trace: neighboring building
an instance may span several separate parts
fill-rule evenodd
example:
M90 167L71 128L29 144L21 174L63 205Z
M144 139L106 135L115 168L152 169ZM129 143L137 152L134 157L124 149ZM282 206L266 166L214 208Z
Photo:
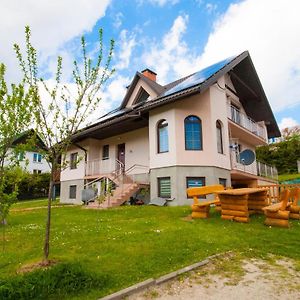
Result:
M179 205L190 204L192 200L187 198L186 188L190 186L210 185L220 183L227 186L242 187L274 183L272 179L260 175L268 174L277 177L276 169L259 163L255 161L249 165L242 164L238 154L245 149L255 150L257 145L266 145L269 138L280 136L280 132L248 52L247 51L235 57L230 58L164 86L156 82L156 73L148 69L136 73L119 108L103 117L96 123L75 134L72 139L73 143L66 155L71 166L61 172L61 202L81 203L82 194L85 198L91 180L97 189L101 188L100 181L114 181L116 188L110 202L105 201L104 206L120 205L138 190L139 185L150 185L150 200L157 197L174 198L169 205ZM78 157L84 158L78 161Z
M35 145L31 146L29 149L19 152L17 158L21 167L30 173L38 174L45 173L50 171L49 165L40 152L40 150L45 148L44 144L38 136L36 139ZM34 132L33 130L28 130L14 139L13 146L22 144L26 144L27 140L30 139ZM9 165L12 160L8 159L5 161L5 165ZM11 156L15 156L13 149L10 150Z

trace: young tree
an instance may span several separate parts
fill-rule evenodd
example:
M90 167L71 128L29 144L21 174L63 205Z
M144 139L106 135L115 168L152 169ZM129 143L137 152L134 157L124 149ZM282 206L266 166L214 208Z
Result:
M18 160L15 158L18 151L18 147L13 148L13 144L16 137L28 128L31 121L32 114L31 113L31 95L30 91L26 91L24 81L18 84L12 84L8 87L5 78L5 68L4 64L0 64L0 224L5 224L7 215L8 215L11 204L16 200L17 194L17 178L15 178L14 185L15 185L14 190L8 193L5 191L6 179L6 170L18 164ZM9 166L5 166L5 162L9 162Z
M81 37L82 61L74 61L74 68L72 74L73 81L68 85L61 82L62 68L62 57L57 57L57 68L55 76L55 84L50 85L47 80L37 77L39 73L37 59L37 52L31 42L31 32L29 27L25 27L26 47L26 57L24 58L18 45L14 45L15 51L26 81L30 87L34 109L33 110L35 121L35 129L37 134L48 148L44 155L51 168L51 173L49 187L47 217L44 248L44 263L48 264L51 217L51 202L53 191L55 175L55 171L65 167L66 160L64 159L67 150L71 143L72 136L79 131L85 123L89 115L94 112L100 101L99 93L105 83L110 77L114 71L111 67L111 62L114 45L114 41L111 39L106 58L103 63L103 44L102 29L99 30L99 47L96 59L92 60L87 54L85 38ZM47 92L49 100L43 99L41 95L42 88ZM75 92L70 90L75 87Z

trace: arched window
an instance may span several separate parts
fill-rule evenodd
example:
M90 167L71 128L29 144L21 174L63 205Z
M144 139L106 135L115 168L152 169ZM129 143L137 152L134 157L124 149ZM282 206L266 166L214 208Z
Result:
M157 128L158 146L158 153L168 152L169 151L168 134L168 124L166 120L162 120L158 123Z
M194 116L189 116L184 119L185 132L185 149L188 150L201 150L203 149L202 144L202 128L201 121L198 117Z
M223 147L222 130L222 125L220 121L218 121L220 120L216 121L216 126L217 142L217 149L218 153L224 154L223 153Z

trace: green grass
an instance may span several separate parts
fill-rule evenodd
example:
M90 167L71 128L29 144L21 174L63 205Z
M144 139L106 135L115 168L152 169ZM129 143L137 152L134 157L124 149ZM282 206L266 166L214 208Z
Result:
M280 255L292 258L300 265L300 220L291 220L291 229L270 228L263 225L264 216L251 216L250 224L235 223L221 219L219 214L213 212L210 219L204 220L185 221L183 218L190 214L190 207L158 207L146 206L136 207L132 206L106 210L85 210L80 207L58 208L52 210L51 253L51 258L63 262L73 264L79 263L86 272L93 274L99 278L106 278L106 286L96 289L89 289L68 297L68 299L95 299L152 277L157 277L201 260L213 254L224 252L231 250L243 257L266 257L270 254ZM16 275L17 270L24 265L42 260L43 237L46 209L37 209L30 211L17 211L11 212L6 229L6 235L5 252L2 251L3 240L0 236L0 279L8 278Z
M284 174L278 175L278 178L279 182L290 180L292 180L300 178L300 174L299 173L297 174Z
M11 208L11 209L16 210L31 208L43 207L47 207L48 200L45 198L42 199L30 200L19 201L13 204ZM67 204L61 204L59 201L59 199L54 200L56 201L52 201L52 205L55 206L62 206Z

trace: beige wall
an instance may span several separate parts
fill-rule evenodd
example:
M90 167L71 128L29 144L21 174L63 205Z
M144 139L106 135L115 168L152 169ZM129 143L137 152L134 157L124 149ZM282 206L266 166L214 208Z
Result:
M150 112L149 120L150 156L150 168L157 168L178 165L216 166L230 170L229 142L226 93L223 90L213 85L210 89L203 93L192 96L183 101L179 101L154 110ZM202 122L202 134L203 150L185 150L184 118L190 115L194 115L199 117ZM158 153L157 144L157 123L164 118L168 123L169 145L169 152L165 153ZM217 152L216 120L220 120L222 124L223 142L224 155ZM224 86L224 80L222 79L219 84Z

